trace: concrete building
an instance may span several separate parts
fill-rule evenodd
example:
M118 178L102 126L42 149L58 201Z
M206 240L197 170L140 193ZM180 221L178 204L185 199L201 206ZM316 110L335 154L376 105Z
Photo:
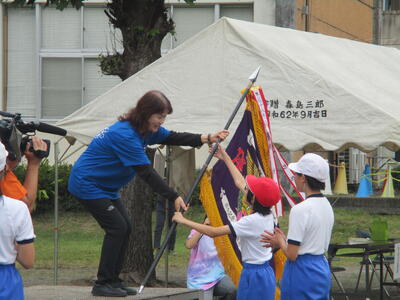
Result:
M0 13L3 18L0 42L0 50L2 55L1 66L0 94L2 110L21 113L26 119L35 119L50 122L58 120L69 114L105 92L120 82L119 77L102 75L99 65L98 55L121 49L121 40L120 33L109 26L108 19L104 13L105 1L84 1L84 5L81 9L67 8L62 11L44 5L46 1L37 1L34 5L23 8L15 8L3 2L0 7ZM162 53L166 53L218 19L223 16L273 25L275 21L275 0L222 0L214 1L198 0L195 6L187 6L184 1L165 0L170 14L176 23L176 34L166 36L162 46Z
M393 47L400 48L400 0L327 0L323 1L313 0L295 0L293 4L295 19L295 28L301 30L322 33L328 35L356 40L362 42L373 43Z
M295 15L296 19L295 23L296 29L312 32L322 33L327 35L356 40L369 43L373 43L373 21L374 15L373 0L365 0L361 1L355 0L327 0L323 1L309 0L296 0Z

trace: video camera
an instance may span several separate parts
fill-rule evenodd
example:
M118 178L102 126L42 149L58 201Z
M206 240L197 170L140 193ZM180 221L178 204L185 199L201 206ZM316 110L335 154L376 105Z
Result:
M65 136L67 132L62 128L40 122L24 122L21 118L21 114L19 113L13 114L0 111L0 116L4 117L0 121L0 137L1 141L5 146L8 152L9 152L8 159L14 161L20 161L22 156L26 149L27 144L31 141L31 137L35 134L36 130L42 132ZM47 151L39 150L34 150L32 144L28 151L33 152L36 157L41 158L48 157L50 148L50 140L42 140L47 143Z

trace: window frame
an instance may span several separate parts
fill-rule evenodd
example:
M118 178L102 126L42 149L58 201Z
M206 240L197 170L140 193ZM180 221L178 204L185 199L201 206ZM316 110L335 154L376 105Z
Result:
M36 45L35 54L36 58L36 90L35 113L35 118L38 120L48 122L55 122L65 117L64 116L56 117L44 117L42 107L43 88L42 84L43 76L43 59L48 58L81 58L81 95L80 108L85 104L85 89L86 85L85 80L85 59L97 59L101 55L109 53L107 50L96 48L85 48L84 41L85 30L84 27L84 15L85 9L90 9L96 7L106 7L106 3L103 4L98 2L95 3L85 3L79 10L80 14L80 23L79 27L80 33L80 47L75 49L59 48L43 48L43 33L42 28L43 18L42 13L43 9L49 9L49 7L45 8L43 3L35 2L35 23ZM122 53L124 49L117 49L118 52ZM91 7L86 7L87 4Z

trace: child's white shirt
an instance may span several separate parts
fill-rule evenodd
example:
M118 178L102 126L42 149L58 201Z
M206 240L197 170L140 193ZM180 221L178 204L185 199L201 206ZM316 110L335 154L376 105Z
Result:
M301 255L305 254L320 255L325 253L328 249L331 237L332 230L334 222L334 215L333 210L328 200L324 196L320 197L311 197L293 207L290 212L289 221L289 229L287 238L289 244L298 245L299 249L298 254Z
M24 202L4 196L0 197L0 264L11 264L15 263L17 255L16 242L17 244L32 243L35 237L30 213L28 207Z
M268 261L272 258L272 253L271 248L265 248L260 241L262 233L266 230L270 232L274 232L274 221L272 213L268 215L264 216L258 213L254 213L243 217L238 221L230 224L231 231L236 234L239 239L238 243L241 251L242 258L242 262L253 264L262 264Z

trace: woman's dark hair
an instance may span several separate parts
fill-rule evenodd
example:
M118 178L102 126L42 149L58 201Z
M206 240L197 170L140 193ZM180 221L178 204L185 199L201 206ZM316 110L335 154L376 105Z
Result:
M305 175L306 180L309 187L313 190L324 190L325 188L325 183L322 182L312 177Z
M269 215L271 212L271 207L265 207L260 204L257 199L256 197L253 206L253 211L258 213L264 216Z
M148 128L148 121L152 114L161 114L165 112L170 115L173 111L170 101L168 99L161 91L152 90L145 93L138 101L135 107L131 109L126 113L118 117L118 121L129 121L134 128L143 134L147 132Z

